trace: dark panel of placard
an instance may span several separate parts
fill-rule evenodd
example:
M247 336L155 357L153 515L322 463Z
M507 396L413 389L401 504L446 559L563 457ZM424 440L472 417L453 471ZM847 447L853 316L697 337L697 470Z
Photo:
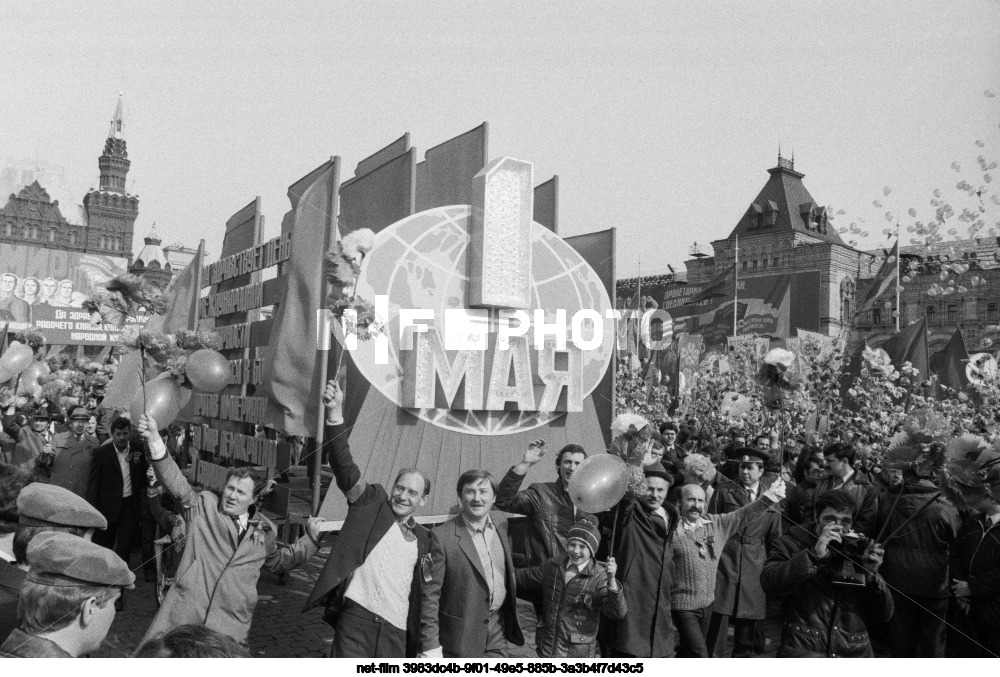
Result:
M338 225L341 236L361 228L369 228L376 232L414 212L416 184L415 164L416 150L411 149L366 174L352 179L341 184L339 196L340 210Z
M533 205L533 219L553 232L558 234L558 177L557 175L535 187Z
M421 211L436 207L459 204L472 204L475 184L474 177L485 167L488 156L488 122L427 150L419 171L416 210Z
M410 147L410 134L407 132L402 136L378 151L360 161L356 167L355 176L361 176L369 173L389 161L405 153Z

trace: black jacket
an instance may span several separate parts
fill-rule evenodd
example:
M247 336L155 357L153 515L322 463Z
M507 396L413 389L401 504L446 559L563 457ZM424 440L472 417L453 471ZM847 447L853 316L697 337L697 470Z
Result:
M109 440L94 450L89 473L86 498L110 523L118 522L123 501L123 480L121 468L113 441ZM146 472L148 464L141 444L130 442L128 454L130 470L132 494L138 505L139 497L146 492L147 484Z
M380 484L368 484L360 495L350 503L346 519L321 573L306 603L304 611L321 604L326 607L325 620L333 626L340 612L344 594L353 574L388 531L397 525L385 490ZM413 524L413 533L417 537L418 555L411 585L407 624L406 657L415 657L419 649L420 616L424 567L429 571L431 542L429 530L418 524ZM361 481L361 474L351 455L345 425L329 428L326 439L332 441L333 449L328 455L339 488L346 493Z
M988 627L991 632L1000 632L1000 523L987 528L986 518L968 519L960 529L958 537L952 552L951 567L951 575L953 579L968 581L971 593L971 606L974 620Z
M511 468L499 484L495 507L506 512L528 516L528 527L525 545L525 566L537 566L549 559L565 552L568 533L578 517L573 503L560 481L531 484L527 489L519 491L525 476L516 474Z
M761 584L766 594L781 598L784 623L778 657L871 657L873 653L867 629L867 623L887 623L893 613L893 600L888 587L880 576L874 576L867 585L858 587L833 585L829 558L819 562L809 550L816 541L815 534L796 526L774 544L761 574Z
M876 535L875 527L877 519L879 493L871 483L869 476L856 469L841 489L850 494L854 500L855 505L854 522L854 529L872 538ZM819 496L826 491L833 489L837 479L830 477L824 477L819 482L812 495L807 517L811 520L815 512L815 503Z

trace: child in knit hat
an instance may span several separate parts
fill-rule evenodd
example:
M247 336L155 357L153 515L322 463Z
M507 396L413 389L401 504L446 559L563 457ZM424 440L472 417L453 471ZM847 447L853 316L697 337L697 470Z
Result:
M516 570L516 582L519 590L541 591L543 599L543 614L539 621L536 650L540 657L590 658L595 656L596 639L601 615L614 619L621 619L626 615L627 607L621 583L615 577L616 565L612 557L606 564L597 562L594 557L600 542L600 533L595 518L588 515L577 521L567 534L567 552L550 559L536 567Z

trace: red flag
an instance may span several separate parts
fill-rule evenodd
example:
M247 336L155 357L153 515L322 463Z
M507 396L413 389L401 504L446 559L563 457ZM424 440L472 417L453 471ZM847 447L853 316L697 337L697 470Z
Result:
M931 370L937 377L940 384L958 391L964 391L970 384L966 371L966 366L970 357L960 328L958 328L945 348L932 356L930 362Z
M884 343L882 347L889 356L893 365L898 369L907 361L919 371L921 380L931 379L926 318L922 319L904 328Z
M268 421L286 434L316 437L319 416L321 391L326 375L317 373L317 311L324 306L323 257L336 237L336 215L338 210L340 158L336 156L290 187L288 193L292 208L285 218L291 229L292 239L290 257L286 265L288 283L284 301L279 304L275 313L270 342L273 354L264 369L262 391L268 398Z
M145 325L145 330L172 333L184 329L193 329L197 327L198 309L201 287L201 275L204 262L204 240L202 240L192 261L176 276L171 280L164 292L169 304L164 315L151 317ZM140 354L138 350L125 354L122 358L118 368L107 387L105 397L100 407L112 410L127 410L135 393L142 387L142 368ZM146 373L147 381L158 375Z
M898 241L889 253L873 280L864 298L858 306L855 316L873 308L881 297L895 288L898 272L899 261L898 252Z

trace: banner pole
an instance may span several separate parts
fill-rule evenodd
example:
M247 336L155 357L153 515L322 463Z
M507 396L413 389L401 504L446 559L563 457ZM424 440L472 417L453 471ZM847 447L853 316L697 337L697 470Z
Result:
M311 513L314 517L319 512L321 501L321 478L326 416L325 407L319 406L318 410L316 435L312 461L313 468ZM330 250L332 233L336 228L337 210L339 206L337 191L339 190L339 157L331 157L330 162L334 165L328 179L330 183L326 227L324 235L324 249L318 254L322 256ZM319 393L325 386L329 361L329 350L318 350L318 365L317 374L313 377L321 379ZM326 304L327 292L326 275L322 267L319 280L322 303Z
M734 314L733 323L733 337L736 338L738 329L738 281L739 257L738 236L737 234L735 239L734 260L734 306L733 310Z
M897 237L896 248L896 290L895 288L896 296L896 320L895 324L897 335L900 331L901 306L900 301L900 282L901 254L899 244L899 224L897 221L897 226L896 233Z

